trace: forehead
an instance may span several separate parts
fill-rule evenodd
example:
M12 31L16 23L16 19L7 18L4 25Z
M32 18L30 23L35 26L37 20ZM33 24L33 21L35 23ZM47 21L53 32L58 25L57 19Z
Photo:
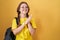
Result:
M24 3L22 4L20 5L22 6L26 6L28 5Z

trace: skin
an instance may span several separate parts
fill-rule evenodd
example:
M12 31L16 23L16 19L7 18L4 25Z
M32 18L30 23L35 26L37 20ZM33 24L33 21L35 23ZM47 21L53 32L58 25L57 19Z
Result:
M32 26L30 23L30 21L32 17L32 15L30 15L24 23L17 28L16 29L12 29L12 30L14 34L15 35L19 33L19 31L20 33L22 29L23 31L23 29L27 23L28 26L28 30L29 29L31 35L33 35L35 31L34 27L33 29ZM24 4L21 4L20 9L21 15L20 13L20 18L25 18L26 16L27 11L28 13L28 8L26 4L22 3Z

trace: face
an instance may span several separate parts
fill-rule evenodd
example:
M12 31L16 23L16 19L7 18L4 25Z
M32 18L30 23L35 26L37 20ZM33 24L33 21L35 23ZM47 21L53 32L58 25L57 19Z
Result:
M23 4L25 3L21 4L20 8L20 12L23 14L26 14L28 12L28 8L27 4Z

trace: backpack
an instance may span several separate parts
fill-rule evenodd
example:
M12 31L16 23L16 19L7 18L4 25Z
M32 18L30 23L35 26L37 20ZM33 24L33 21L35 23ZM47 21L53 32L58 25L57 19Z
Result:
M7 29L5 35L4 40L15 40L16 36L14 35L11 29L11 27L10 27L8 28ZM18 23L17 20L18 21L17 17L15 17L16 21L16 23Z

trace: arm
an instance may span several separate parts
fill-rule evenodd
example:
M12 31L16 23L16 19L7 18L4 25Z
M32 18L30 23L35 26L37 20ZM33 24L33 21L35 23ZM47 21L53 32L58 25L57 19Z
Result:
M28 21L29 22L31 18L29 17L24 23L17 28L16 29L12 29L12 30L14 34L15 35L20 32L21 32L21 31L24 27L27 23L28 25Z
M24 28L25 24L23 22L23 24L18 27L19 28L13 29L12 30L15 36L17 33L18 33Z
M28 24L28 28L32 36L35 32L35 30L29 22Z

